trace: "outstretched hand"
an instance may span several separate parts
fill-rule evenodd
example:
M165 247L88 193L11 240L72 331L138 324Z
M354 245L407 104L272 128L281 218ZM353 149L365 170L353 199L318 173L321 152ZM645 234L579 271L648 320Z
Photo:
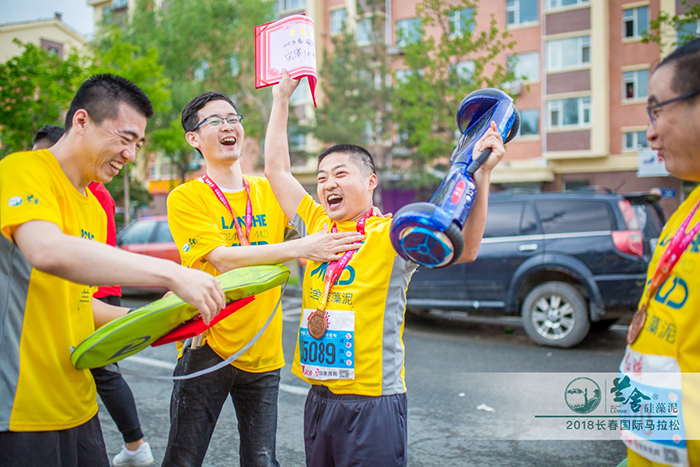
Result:
M300 82L300 79L292 79L286 69L282 69L282 78L280 82L272 87L272 91L273 99L283 97L290 98L294 91L298 86Z
M365 235L355 232L348 232L330 233L324 230L305 237L300 240L303 244L303 249L301 257L318 262L328 262L340 259L343 253L348 250L353 250L359 248Z
M198 309L205 324L209 324L212 318L218 314L226 305L226 297L219 283L214 276L202 271L182 267L178 267L172 277L173 283L171 287L172 291L179 297L186 302L194 306Z

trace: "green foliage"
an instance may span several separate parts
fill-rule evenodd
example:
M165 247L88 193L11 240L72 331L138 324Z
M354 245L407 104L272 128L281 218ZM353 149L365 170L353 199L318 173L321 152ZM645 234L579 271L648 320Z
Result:
M85 60L72 51L64 60L36 45L14 39L15 43L24 48L22 54L11 58L6 62L0 64L0 139L2 146L0 157L16 151L31 149L32 139L36 132L45 124L63 125L63 116L79 84L85 65Z
M378 168L386 168L390 162L389 154L391 149L386 142L390 140L392 128L390 107L392 88L387 79L390 73L390 59L385 42L381 39L384 21L381 15L372 15L372 29L375 40L369 45L358 45L355 34L349 32L333 37L333 52L325 50L323 65L320 71L325 99L322 107L317 108L315 125L309 128L314 137L325 143L344 143L361 144L368 147L374 154ZM369 2L366 12L381 11L380 2Z
M642 42L648 43L652 42L658 44L662 53L667 53L677 47L685 44L698 37L697 29L700 21L700 3L696 3L689 7L687 7L687 0L683 0L680 5L688 8L683 16L671 15L667 12L663 11L659 12L658 16L650 21L650 31L645 31L642 38ZM673 31L672 35L665 34L665 31Z
M445 167L457 141L456 133L455 113L462 99L472 91L485 87L497 88L515 77L505 67L504 53L513 48L514 44L509 33L498 29L496 20L492 14L488 25L475 24L473 19L478 9L478 1L463 0L456 4L442 0L424 0L416 6L416 12L424 29L437 28L440 32L439 37L423 37L406 44L403 57L407 70L401 79L397 79L393 102L393 119L397 122L399 134L407 156L404 164L414 185L434 184L436 177L430 173ZM462 34L455 33L451 13L466 10L472 10L471 18L463 20Z
M246 132L248 137L262 137L269 114L271 102L269 92L251 90L254 80L254 27L274 19L274 7L277 3L270 0L242 0L232 1L210 0L184 0L168 3L166 8L156 8L154 0L139 0L124 34L128 41L144 50L157 50L158 61L170 83L170 95L166 106L158 111L155 119L152 147L163 152L178 169L180 178L184 181L190 166L190 159L193 154L191 147L186 143L180 123L181 111L190 100L201 92L217 90L227 93L237 106L237 110L246 117Z

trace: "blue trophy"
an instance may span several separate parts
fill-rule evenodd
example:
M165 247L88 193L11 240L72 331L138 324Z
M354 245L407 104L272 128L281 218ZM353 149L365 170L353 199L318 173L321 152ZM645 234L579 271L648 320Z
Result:
M450 159L450 170L429 202L412 203L401 208L393 217L390 234L393 247L401 257L430 268L446 267L461 256L464 245L461 231L472 207L477 191L472 177L490 155L491 148L485 150L474 160L472 156L474 146L490 127L490 121L495 122L504 142L510 141L518 132L520 119L511 97L501 90L488 88L472 92L462 100L456 116L457 124L462 135Z

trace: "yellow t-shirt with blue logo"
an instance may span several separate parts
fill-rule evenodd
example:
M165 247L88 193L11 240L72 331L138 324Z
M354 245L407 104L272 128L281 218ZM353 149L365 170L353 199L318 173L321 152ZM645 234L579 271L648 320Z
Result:
M241 246L231 213L218 199L211 188L200 180L193 180L177 187L168 197L168 221L174 239L179 249L182 264L187 267L202 270L215 276L221 273L203 258L217 247ZM225 359L234 354L249 342L254 335L260 330L279 301L281 288L277 287L257 295L254 301L212 327L205 334L205 342L221 357ZM244 176L249 183L253 215L253 223L249 238L252 245L262 245L283 242L287 220L277 202L268 181L264 178ZM254 373L276 370L284 366L282 345L282 314L280 308L268 327L255 344L231 364L237 368ZM241 228L245 230L245 218L247 194L245 189L235 192L223 192L237 217Z
M68 429L83 424L97 413L95 384L89 370L77 370L70 361L70 351L94 331L91 298L96 288L68 281L32 268L14 242L13 234L20 225L33 220L47 221L59 226L64 234L106 242L106 216L98 201L90 191L79 193L66 177L55 157L47 150L11 154L0 162L0 320L0 431L43 431Z
M322 339L313 339L306 330L307 316L319 306L323 293L325 275L328 263L308 262L303 283L303 310L292 372L307 382L327 386L333 393L375 396L406 393L404 374L404 345L402 339L406 301L406 290L417 265L398 256L392 246L389 235L391 219L372 217L365 222L365 240L354 254L331 291L326 309L330 325ZM356 222L335 223L327 215L322 207L307 194L300 204L291 225L303 236L321 231L335 224L339 232L356 231Z
M630 375L633 380L640 374L680 373L682 377L682 412L688 447L683 448L682 443L648 444L646 449L638 443L631 442L640 453L628 448L628 463L629 467L671 465L670 460L683 457L686 449L689 465L700 465L700 374L700 268L700 235L697 235L686 249L666 281L659 288L648 304L646 321L642 330L635 342L629 346L621 365L621 372ZM648 270L646 287L639 306L646 302L648 287L660 258L672 238L695 205L700 204L700 188L698 186L671 217L663 230ZM690 227L700 221L700 209L690 221ZM653 452L658 454L655 463L646 457L654 457Z

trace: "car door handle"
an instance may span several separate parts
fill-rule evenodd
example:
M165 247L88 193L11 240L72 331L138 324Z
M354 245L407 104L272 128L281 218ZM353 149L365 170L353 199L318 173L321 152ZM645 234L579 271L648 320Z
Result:
M533 251L537 250L538 246L537 244L523 244L518 247L520 252L526 252Z

